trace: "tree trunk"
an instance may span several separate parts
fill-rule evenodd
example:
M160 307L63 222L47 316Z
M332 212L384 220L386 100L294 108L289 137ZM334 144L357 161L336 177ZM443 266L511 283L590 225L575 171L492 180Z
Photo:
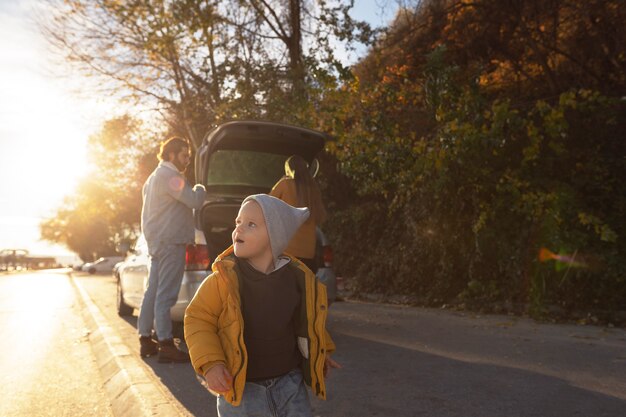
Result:
M290 13L289 18L289 23L291 30L291 34L287 40L287 45L289 53L289 65L290 75L292 82L292 92L297 100L304 98L305 74L303 62L302 51L301 12L302 7L301 0L289 0Z

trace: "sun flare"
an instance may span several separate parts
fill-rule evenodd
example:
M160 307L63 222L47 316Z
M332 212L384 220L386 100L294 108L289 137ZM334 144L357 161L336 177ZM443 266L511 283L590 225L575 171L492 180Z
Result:
M26 90L25 94L37 98L37 103L26 111L15 112L13 124L21 128L14 134L21 139L8 145L11 150L12 158L6 158L3 170L11 174L11 196L16 199L34 200L39 208L47 208L61 201L64 196L72 192L80 178L86 174L88 166L86 151L86 137L90 134L77 126L65 112L73 112L72 107L57 104L70 101L56 92L38 88L37 92Z
M87 141L113 106L102 104L106 100L98 97L77 97L75 91L83 91L78 84L79 80L67 69L55 67L44 40L32 21L25 17L36 2L13 2L0 5L0 49L3 53L0 62L0 176L4 179L0 185L0 249L7 247L23 247L37 252L52 251L52 246L45 247L38 239L38 220L53 215L65 196L73 194L79 181L89 173Z

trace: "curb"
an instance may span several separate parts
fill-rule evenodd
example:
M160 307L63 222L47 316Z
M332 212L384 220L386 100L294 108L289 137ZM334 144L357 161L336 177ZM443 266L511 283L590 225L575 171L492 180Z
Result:
M80 283L69 273L72 284L80 295L83 304L82 315L89 329L93 329L89 335L89 340L92 346L97 365L103 378L105 391L111 403L113 415L117 417L156 416L185 416L171 398L151 378L144 367L118 334L109 324Z

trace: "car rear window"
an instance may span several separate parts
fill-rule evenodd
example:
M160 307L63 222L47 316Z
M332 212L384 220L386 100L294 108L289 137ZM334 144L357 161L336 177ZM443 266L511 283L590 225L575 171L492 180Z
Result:
M207 186L225 185L242 186L248 186L270 188L284 175L284 164L287 156L279 154L242 150L218 150L210 156L208 164L208 171L206 181Z

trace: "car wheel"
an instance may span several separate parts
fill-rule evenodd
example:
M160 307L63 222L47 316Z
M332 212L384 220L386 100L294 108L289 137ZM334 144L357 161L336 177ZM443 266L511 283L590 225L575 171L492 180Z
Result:
M133 308L125 303L123 296L123 291L120 280L117 280L117 292L116 301L117 311L119 316L130 316L133 312Z
M96 269L94 268L90 268L88 271L88 273L92 275L96 273Z

